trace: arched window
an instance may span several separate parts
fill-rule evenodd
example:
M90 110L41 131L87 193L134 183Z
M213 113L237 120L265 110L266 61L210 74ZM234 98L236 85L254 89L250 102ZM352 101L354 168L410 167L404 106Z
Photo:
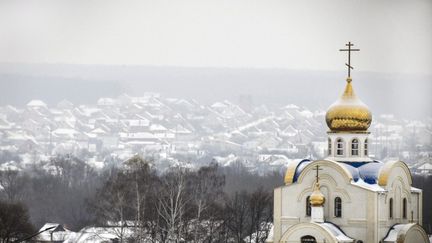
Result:
M315 238L314 237L310 235L305 235L307 236L303 236L300 238L300 242L303 243L315 243L317 242Z
M310 200L310 196L307 196L306 199L306 205L305 203L306 207L306 216L311 216L311 207Z
M354 156L358 156L359 154L359 140L357 139L353 139L351 142L351 155Z
M344 154L344 143L342 139L340 138L339 137L336 141L336 154L339 156L343 156Z
M336 197L334 201L334 216L337 217L342 217L342 201L340 197Z
M367 156L368 156L368 139L366 139L364 143L364 155Z
M389 203L389 218L392 219L393 219L393 200L394 199L390 198Z
M403 219L406 219L407 217L407 200L405 197L403 200L403 206L402 211L403 209L402 213L403 215Z
M330 138L328 138L328 155L331 156L332 154L332 142Z

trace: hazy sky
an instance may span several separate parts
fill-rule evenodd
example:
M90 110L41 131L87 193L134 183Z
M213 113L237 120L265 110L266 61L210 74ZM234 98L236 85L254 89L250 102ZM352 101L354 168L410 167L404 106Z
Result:
M226 0L190 0L178 1L154 0L116 0L49 0L18 0L0 1L0 62L112 64L125 64L234 67L275 67L297 69L338 70L344 67L345 55L337 51L347 41L353 41L362 52L354 54L353 64L356 70L432 74L432 0L332 0L328 1L290 0Z

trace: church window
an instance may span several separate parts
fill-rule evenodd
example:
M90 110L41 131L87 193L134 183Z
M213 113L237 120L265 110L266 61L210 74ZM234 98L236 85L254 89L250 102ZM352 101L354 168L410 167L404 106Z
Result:
M359 140L357 139L353 139L351 143L351 155L354 156L358 156L359 154Z
M403 206L402 211L403 209L402 215L403 213L403 219L406 219L407 217L407 200L405 197L403 200Z
M336 197L334 201L334 213L335 217L342 217L342 199L340 197Z
M311 216L311 207L310 200L310 196L307 196L306 199L306 216Z
M368 139L366 139L364 143L364 155L367 156L368 156Z
M393 200L394 199L390 198L389 203L389 218L392 219L393 217Z
M332 152L332 142L330 138L328 140L328 155L331 156Z
M317 242L315 238L313 236L307 235L306 236L302 236L300 240L301 243L315 243Z
M343 156L344 152L344 143L342 139L340 138L338 138L336 142L336 154L339 156Z

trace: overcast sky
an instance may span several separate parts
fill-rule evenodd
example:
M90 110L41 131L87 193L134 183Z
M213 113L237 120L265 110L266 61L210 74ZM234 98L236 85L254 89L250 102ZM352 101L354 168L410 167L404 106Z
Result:
M352 41L362 51L353 55L354 70L432 74L432 0L336 0L326 1L290 0L226 0L191 0L177 1L155 0L119 1L103 0L51 0L26 0L0 1L0 62L27 63L58 63L193 66L220 67L274 67L295 69L338 70L344 67L345 55L337 51L347 41Z

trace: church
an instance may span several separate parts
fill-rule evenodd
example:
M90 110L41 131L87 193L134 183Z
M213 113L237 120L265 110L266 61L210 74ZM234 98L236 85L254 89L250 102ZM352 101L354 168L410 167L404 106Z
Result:
M380 162L369 157L369 127L372 121L372 116L370 110L356 95L353 88L353 80L350 73L352 68L350 62L351 52L360 50L351 48L354 44L348 43L347 48L340 51L348 51L348 76L346 80L345 90L340 98L330 106L326 114L326 121L328 128L328 154L326 159L313 161L306 159L299 161L293 161L288 164L284 180L284 185L274 189L274 224L266 242L327 243L347 242L358 243L429 243L429 239L422 226L422 190L412 187L412 178L408 166L402 161Z

